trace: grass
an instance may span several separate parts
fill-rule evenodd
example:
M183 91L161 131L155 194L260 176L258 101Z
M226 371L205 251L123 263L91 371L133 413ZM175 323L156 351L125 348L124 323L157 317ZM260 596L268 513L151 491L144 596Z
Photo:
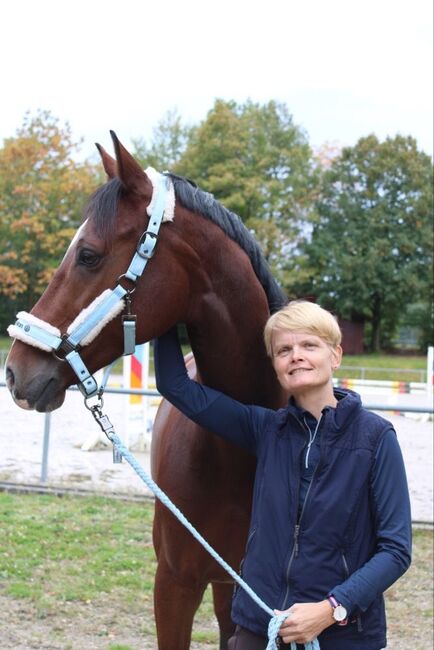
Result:
M48 627L57 640L62 650L86 647L110 650L155 649L155 630L153 620L153 582L156 564L151 538L153 503L124 502L100 497L59 497L48 495L23 495L0 492L0 528L2 536L0 555L0 598L3 619L8 621L8 633L12 634L15 629L23 631L23 612L30 612L24 627L35 648L44 648L36 642ZM412 647L413 649L429 647L429 627L432 614L432 565L433 535L431 530L417 530L414 537L415 557L412 568L387 594L387 603L391 630L398 644L390 648ZM209 589L195 619L192 647L202 650L218 647L218 638ZM415 645L414 638L425 633L424 645ZM15 648L13 640L10 645L2 638L2 648ZM406 613L411 606L411 621ZM117 627L119 617L123 624Z
M87 602L102 592L108 593L115 589L123 588L144 591L151 588L154 557L150 538L151 508L134 505L124 509L121 503L112 503L100 498L78 500L46 496L24 497L8 494L0 494L0 514L3 548L8 550L0 554L0 576L6 586L6 593L16 597L30 598L41 605L49 606L51 602L78 600ZM138 570L145 565L150 568L149 575Z
M409 382L414 381L426 381L426 375L427 363L426 356L420 355L400 355L373 353L364 355L344 355L341 369L335 373L335 377L360 379L360 378L380 380L405 381ZM365 370L362 378L361 368Z
M3 617L9 619L7 609L17 602L26 602L31 609L33 620L54 622L61 619L56 625L68 631L67 621L77 619L76 626L85 629L84 616L93 618L95 628L91 633L98 638L106 638L114 624L112 615L107 618L107 612L116 611L130 621L131 635L150 639L150 648L154 647L155 631L153 620L153 586L156 563L151 537L151 527L153 516L153 503L124 502L100 497L54 497L50 495L20 495L0 492L0 528L2 537L0 551L0 592ZM201 627L200 620L210 621L213 617L210 596L208 592L201 607L199 618L193 637L204 644L217 642L216 630L207 624ZM129 650L136 645L115 644L105 645L101 643L98 647L114 650ZM76 648L91 647L84 638ZM62 650L69 647L65 638L59 642ZM102 620L95 614L104 609ZM125 630L118 633L125 636Z

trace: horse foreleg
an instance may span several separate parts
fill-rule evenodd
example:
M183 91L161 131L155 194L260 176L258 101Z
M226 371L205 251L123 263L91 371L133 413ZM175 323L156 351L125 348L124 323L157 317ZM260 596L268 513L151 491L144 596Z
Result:
M201 602L206 586L202 584L185 586L177 582L164 560L160 560L156 572L154 594L154 607L158 644L158 650L189 650L194 616Z
M229 638L234 634L235 626L231 619L231 606L233 591L234 587L232 583L212 583L213 595L214 609L218 622L220 633L220 643L219 650L227 650Z

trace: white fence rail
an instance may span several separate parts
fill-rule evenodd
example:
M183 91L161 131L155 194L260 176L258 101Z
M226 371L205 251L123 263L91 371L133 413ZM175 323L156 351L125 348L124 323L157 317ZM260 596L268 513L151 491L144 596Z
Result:
M363 402L365 407L370 410L414 414L421 414L432 415L434 412L433 406L419 405L382 403L370 402L364 399ZM46 483L48 476L48 465L50 436L51 418L51 413L44 414L44 426L42 452L40 479L41 483ZM156 390L150 390L115 387L106 387L105 393L129 395L138 395L148 397L161 397L160 393ZM0 381L0 388L6 388L6 382ZM67 390L74 391L78 391L77 386L72 386ZM94 426L98 429L96 422ZM423 383L421 386L426 387Z

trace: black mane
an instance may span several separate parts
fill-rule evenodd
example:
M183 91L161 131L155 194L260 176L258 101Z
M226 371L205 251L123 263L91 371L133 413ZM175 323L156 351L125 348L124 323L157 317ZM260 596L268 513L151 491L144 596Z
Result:
M287 298L273 277L260 247L257 241L244 225L239 216L227 209L210 194L199 189L190 180L168 173L174 185L176 197L184 207L200 214L217 225L246 252L252 264L254 270L266 294L271 314L287 303ZM113 178L100 188L93 194L85 211L84 218L91 218L98 233L108 243L113 235L118 207L123 191L122 182L117 178Z
M201 190L193 183L187 179L168 173L174 185L176 197L184 207L198 213L207 218L217 225L246 252L252 264L254 270L266 294L271 314L287 303L287 298L272 275L268 264L258 243L254 237L241 221L240 217L226 208L214 198L212 194Z

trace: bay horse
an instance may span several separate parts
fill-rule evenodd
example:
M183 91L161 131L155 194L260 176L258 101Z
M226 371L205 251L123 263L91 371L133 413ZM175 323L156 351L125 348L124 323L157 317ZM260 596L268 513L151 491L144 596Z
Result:
M185 179L167 173L174 193L173 215L162 223L154 254L131 296L137 319L137 343L150 341L178 323L185 323L194 357L188 371L200 381L241 401L276 408L284 404L284 397L264 350L262 331L268 315L287 301L274 280L256 242L237 216ZM237 570L244 552L249 524L255 457L192 423L163 399L154 423L151 455L153 478L199 531L230 565ZM70 324L104 290L112 286L123 276L149 219L147 209L153 201L154 186L149 169L145 172L112 132L115 159L97 144L108 181L94 193L85 211L84 220L46 290L30 314L64 333ZM153 538L157 559L154 596L154 607L159 650L189 650L194 616L208 584L212 585L214 608L220 631L220 650L224 650L234 628L230 614L233 583L220 567L159 501L155 503ZM45 413L62 405L67 387L78 382L71 367L46 351L29 344L15 339L6 363L6 382L17 405ZM121 355L123 343L120 318L115 317L85 347L78 346L84 362L92 374Z

